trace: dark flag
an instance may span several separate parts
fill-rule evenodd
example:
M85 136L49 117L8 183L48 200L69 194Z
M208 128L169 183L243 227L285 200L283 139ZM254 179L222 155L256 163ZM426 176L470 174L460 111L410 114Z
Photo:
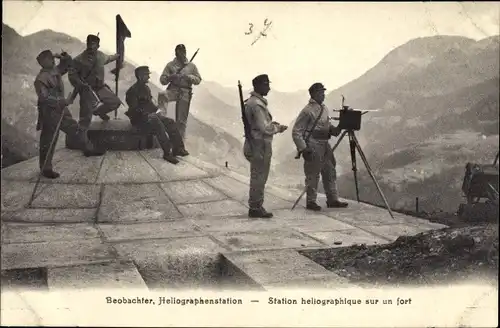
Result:
M131 38L131 33L125 24L120 15L116 15L116 51L119 57L116 61L116 67L110 72L115 75L115 92L118 97L118 88L119 72L123 67L125 47L124 43L126 38ZM117 116L117 110L115 110L115 119Z

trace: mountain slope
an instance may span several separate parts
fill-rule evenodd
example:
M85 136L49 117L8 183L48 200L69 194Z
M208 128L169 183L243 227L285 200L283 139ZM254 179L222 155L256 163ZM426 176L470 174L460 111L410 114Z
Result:
M341 94L346 97L346 103L354 108L381 109L363 116L361 131L355 132L372 169L380 181L385 192L390 193L391 205L404 207L413 206L415 197L421 197L421 203L432 209L454 209L461 200L460 186L466 161L490 163L498 147L499 119L499 36L476 41L460 37L441 36L413 40L393 50L377 65L357 79L328 94L326 102L330 109L339 107ZM282 156L275 159L274 175L287 174L280 180L289 185L303 185L302 161L293 161L295 151L289 131L288 145L274 152ZM338 165L339 183L345 197L355 198L348 141L344 139L335 153ZM361 179L360 185L364 199L379 204L383 204L358 155L357 164ZM424 192L427 190L436 190L438 194ZM332 145L337 139L331 139ZM419 178L407 178L414 175Z
M55 51L66 50L74 57L85 49L85 45L75 38L64 34L46 30L22 37L11 28L3 24L2 91L2 121L14 128L21 134L31 136L30 146L20 143L5 145L11 153L16 153L22 157L36 156L37 144L38 134L35 130L37 117L36 100L36 95L33 88L33 81L40 68L35 58L38 53L44 49L51 49ZM225 131L208 125L197 119L195 115L191 115L188 126L187 147L192 154L204 160L219 164L230 161L233 168L246 168L247 164L241 152L241 143ZM127 89L136 81L134 73L135 67L126 62L120 73L119 90L118 96L123 100ZM114 76L108 72L114 67L113 62L106 67L106 83L114 90ZM73 117L78 118L78 97L70 108ZM66 77L63 77L66 93L71 92L72 88ZM127 119L124 114L126 110L122 105L118 110L118 118ZM17 139L11 136L12 132L2 130L2 138ZM157 94L160 90L156 85L150 83L153 94ZM63 133L58 142L58 148L65 146Z

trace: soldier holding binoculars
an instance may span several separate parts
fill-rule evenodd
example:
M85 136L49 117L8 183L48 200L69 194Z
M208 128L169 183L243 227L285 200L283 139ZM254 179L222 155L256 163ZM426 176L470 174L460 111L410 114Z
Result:
M70 98L66 99L64 96L64 85L62 79L62 75L66 74L71 64L72 58L66 53L54 54L49 50L44 50L36 58L42 68L36 77L34 85L38 98L37 106L38 108L38 115L37 130L41 130L39 150L39 166L43 176L54 179L59 177L59 173L52 170L52 161L54 150L59 134L59 129L68 134L73 135L82 141L82 150L86 156L95 156L102 155L102 152L95 151L88 139L78 128L78 124L72 117L67 107L72 102ZM55 66L55 57L60 59L59 65Z

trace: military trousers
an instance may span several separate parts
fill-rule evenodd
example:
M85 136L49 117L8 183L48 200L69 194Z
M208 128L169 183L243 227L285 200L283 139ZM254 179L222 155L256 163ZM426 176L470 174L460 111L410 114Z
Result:
M250 209L255 210L263 208L265 188L269 175L272 155L272 140L257 139L253 139L250 141L245 141L244 150L244 154L250 165L250 186L248 204Z
M91 122L93 113L95 109L96 102L96 98L89 89L83 88L80 92L80 116L79 125L83 128L88 128ZM121 102L119 98L106 86L93 90L98 97L102 104L99 108L97 114L107 114L115 110L120 106Z
M158 106L166 111L166 107L168 102L176 102L175 109L175 120L177 123L178 129L184 141L185 137L187 124L192 96L192 89L188 88L183 88L179 89L174 87L170 89L167 88L166 92L163 92L158 95Z
M41 130L39 149L39 166L41 171L45 170L47 171L52 170L52 162L55 146L57 143L59 136L59 132L62 131L73 138L75 138L80 142L82 149L90 151L93 147L88 138L82 134L75 119L74 120L67 107L65 107L62 111L51 108L47 108L39 109L40 113L39 117ZM61 120L60 128L58 130L57 127L60 118ZM54 141L51 148L52 139Z
M173 150L175 152L179 150L185 149L184 143L176 123L175 121L167 117L166 117L153 113L138 119L131 120L132 125L136 127L144 133L153 134L157 139L165 155L168 154Z
M338 200L338 194L336 180L336 161L330 145L327 140L311 140L308 145L312 150L312 159L308 161L304 159L304 167L306 191L306 195L307 202L316 202L317 198L317 191L320 174L327 199L327 203Z

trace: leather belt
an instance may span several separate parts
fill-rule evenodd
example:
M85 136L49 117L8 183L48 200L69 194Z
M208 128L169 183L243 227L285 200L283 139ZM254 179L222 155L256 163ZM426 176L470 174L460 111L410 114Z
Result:
M329 131L320 131L314 130L311 135L312 137L313 138L317 140L329 140L330 138L330 136Z

